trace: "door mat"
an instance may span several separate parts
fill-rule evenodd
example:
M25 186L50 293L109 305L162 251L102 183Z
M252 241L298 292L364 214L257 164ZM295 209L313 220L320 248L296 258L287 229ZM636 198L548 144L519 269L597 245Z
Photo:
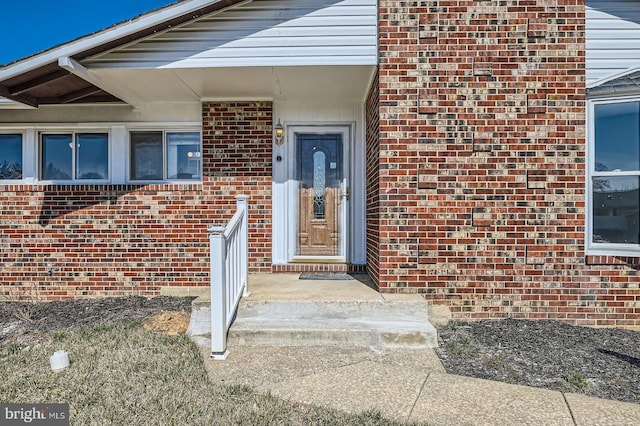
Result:
M351 275L344 273L317 272L302 272L299 278L301 280L355 280Z

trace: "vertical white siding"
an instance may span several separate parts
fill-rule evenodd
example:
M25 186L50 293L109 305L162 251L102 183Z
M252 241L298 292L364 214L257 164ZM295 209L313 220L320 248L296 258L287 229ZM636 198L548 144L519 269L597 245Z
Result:
M310 65L377 65L377 2L372 0L255 0L246 4L215 14L203 17L192 22L133 44L98 56L82 62L91 68L201 68L216 67Z
M588 85L610 76L618 74L632 67L640 67L640 1L632 0L587 0L586 17L586 76Z

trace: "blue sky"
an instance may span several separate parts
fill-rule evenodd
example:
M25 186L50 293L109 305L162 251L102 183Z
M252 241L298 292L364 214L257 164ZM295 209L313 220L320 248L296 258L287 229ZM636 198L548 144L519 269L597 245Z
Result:
M0 64L5 64L102 29L140 14L175 2L175 0L17 0L3 0L2 5L2 20L0 24Z

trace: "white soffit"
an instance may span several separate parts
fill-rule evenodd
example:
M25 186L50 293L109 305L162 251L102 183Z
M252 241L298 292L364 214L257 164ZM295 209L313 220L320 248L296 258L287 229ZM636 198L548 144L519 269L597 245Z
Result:
M309 67L270 67L194 68L174 70L112 70L100 69L91 71L102 79L127 89L131 96L145 103L150 102L195 101L210 99L241 99L326 100L362 100L366 95L371 74L375 68L371 66L325 66Z

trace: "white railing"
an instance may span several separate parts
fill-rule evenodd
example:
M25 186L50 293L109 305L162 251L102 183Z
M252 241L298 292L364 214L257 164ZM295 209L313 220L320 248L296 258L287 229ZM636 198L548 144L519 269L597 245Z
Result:
M228 354L227 345L227 333L232 322L241 297L249 295L247 286L248 280L248 195L243 195L236 196L237 204L237 211L227 226L214 226L209 229L210 249L211 307L211 326L212 358L219 360L225 360Z

